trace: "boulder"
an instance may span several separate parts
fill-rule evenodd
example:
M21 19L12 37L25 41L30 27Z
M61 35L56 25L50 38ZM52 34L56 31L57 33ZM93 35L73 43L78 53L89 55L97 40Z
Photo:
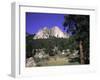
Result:
M36 66L36 64L33 57L29 57L31 58L26 59L26 67L32 67Z

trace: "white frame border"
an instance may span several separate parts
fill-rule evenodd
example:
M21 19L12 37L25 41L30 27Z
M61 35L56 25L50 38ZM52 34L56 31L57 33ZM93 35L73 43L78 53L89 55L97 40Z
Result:
M44 76L49 75L53 75L58 74L58 75L62 74L66 74L67 72L67 74L72 73L70 74L75 73L73 74L79 73L77 74L84 73L89 73L97 71L95 70L96 66L96 55L90 56L90 60L92 59L94 60L92 60L93 64L87 65L80 65L78 68L76 65L74 66L75 65L71 66L67 66L66 70L64 72L65 67L66 66L46 67L40 67L43 69L41 69L37 67L35 67L35 69L30 68L29 70L28 68L26 69L22 66L24 58L23 57L23 60L21 56L24 55L19 53L21 53L20 51L24 52L20 49L24 46L26 45L22 45L23 43L23 41L20 36L24 35L23 32L25 32L21 30L26 30L25 29L25 26L24 29L23 28L21 24L21 19L23 23L23 19L25 19L25 16L22 20L21 17L22 19L21 15L22 17L21 11L21 7L25 6L27 7L46 8L50 8L54 9L55 8L59 10L60 9L67 9L71 10L70 9L78 11L77 10L85 11L84 10L91 12L89 13L92 17L92 19L90 19L92 24L89 25L93 28L90 28L91 30L90 29L90 34L92 35L90 39L91 43L91 46L94 48L93 46L95 45L94 40L95 42L94 37L95 35L96 37L95 29L93 27L95 26L95 9L92 8L88 9L84 7L85 8L74 8L70 6L66 8L67 7L63 8L65 7L54 7L50 6L52 7L45 6L41 5L43 6L35 6L31 4L21 3L22 4L18 3L12 3L12 34L11 32L12 38L12 53L11 58L12 56L11 69L11 74L13 77L28 76L34 76L39 75L37 76L41 75L39 76L44 75ZM89 50L93 53L95 53L95 50ZM46 72L42 74L43 71L44 71ZM33 71L31 70L34 70L34 73L32 73ZM60 74L57 73L61 72L60 73ZM45 12L47 12L46 10ZM64 69L62 69L63 67Z

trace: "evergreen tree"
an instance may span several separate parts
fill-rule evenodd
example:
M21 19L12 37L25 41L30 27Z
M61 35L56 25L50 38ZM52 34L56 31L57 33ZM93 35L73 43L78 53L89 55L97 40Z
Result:
M64 24L63 25L65 30L73 37L73 41L77 43L78 47L77 49L79 49L80 59L80 63L83 64L89 64L89 15L65 15L64 19L65 18Z

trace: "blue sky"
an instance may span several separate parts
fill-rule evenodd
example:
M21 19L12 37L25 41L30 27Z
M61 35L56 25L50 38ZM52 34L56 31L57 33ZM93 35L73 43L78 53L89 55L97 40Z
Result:
M62 29L63 32L64 30L63 24L64 20L64 14L58 14L44 13L38 13L26 12L26 32L32 34L38 32L38 30L43 28L44 27L48 27L49 29L55 26L57 26L61 29Z

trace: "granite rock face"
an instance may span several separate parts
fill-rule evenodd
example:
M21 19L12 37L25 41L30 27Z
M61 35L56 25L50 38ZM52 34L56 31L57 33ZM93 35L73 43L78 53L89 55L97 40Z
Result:
M51 37L62 38L69 38L69 35L68 34L63 32L58 26L55 26L50 29L46 28L48 27L44 27L44 28L39 30L36 34L33 39L46 39Z

